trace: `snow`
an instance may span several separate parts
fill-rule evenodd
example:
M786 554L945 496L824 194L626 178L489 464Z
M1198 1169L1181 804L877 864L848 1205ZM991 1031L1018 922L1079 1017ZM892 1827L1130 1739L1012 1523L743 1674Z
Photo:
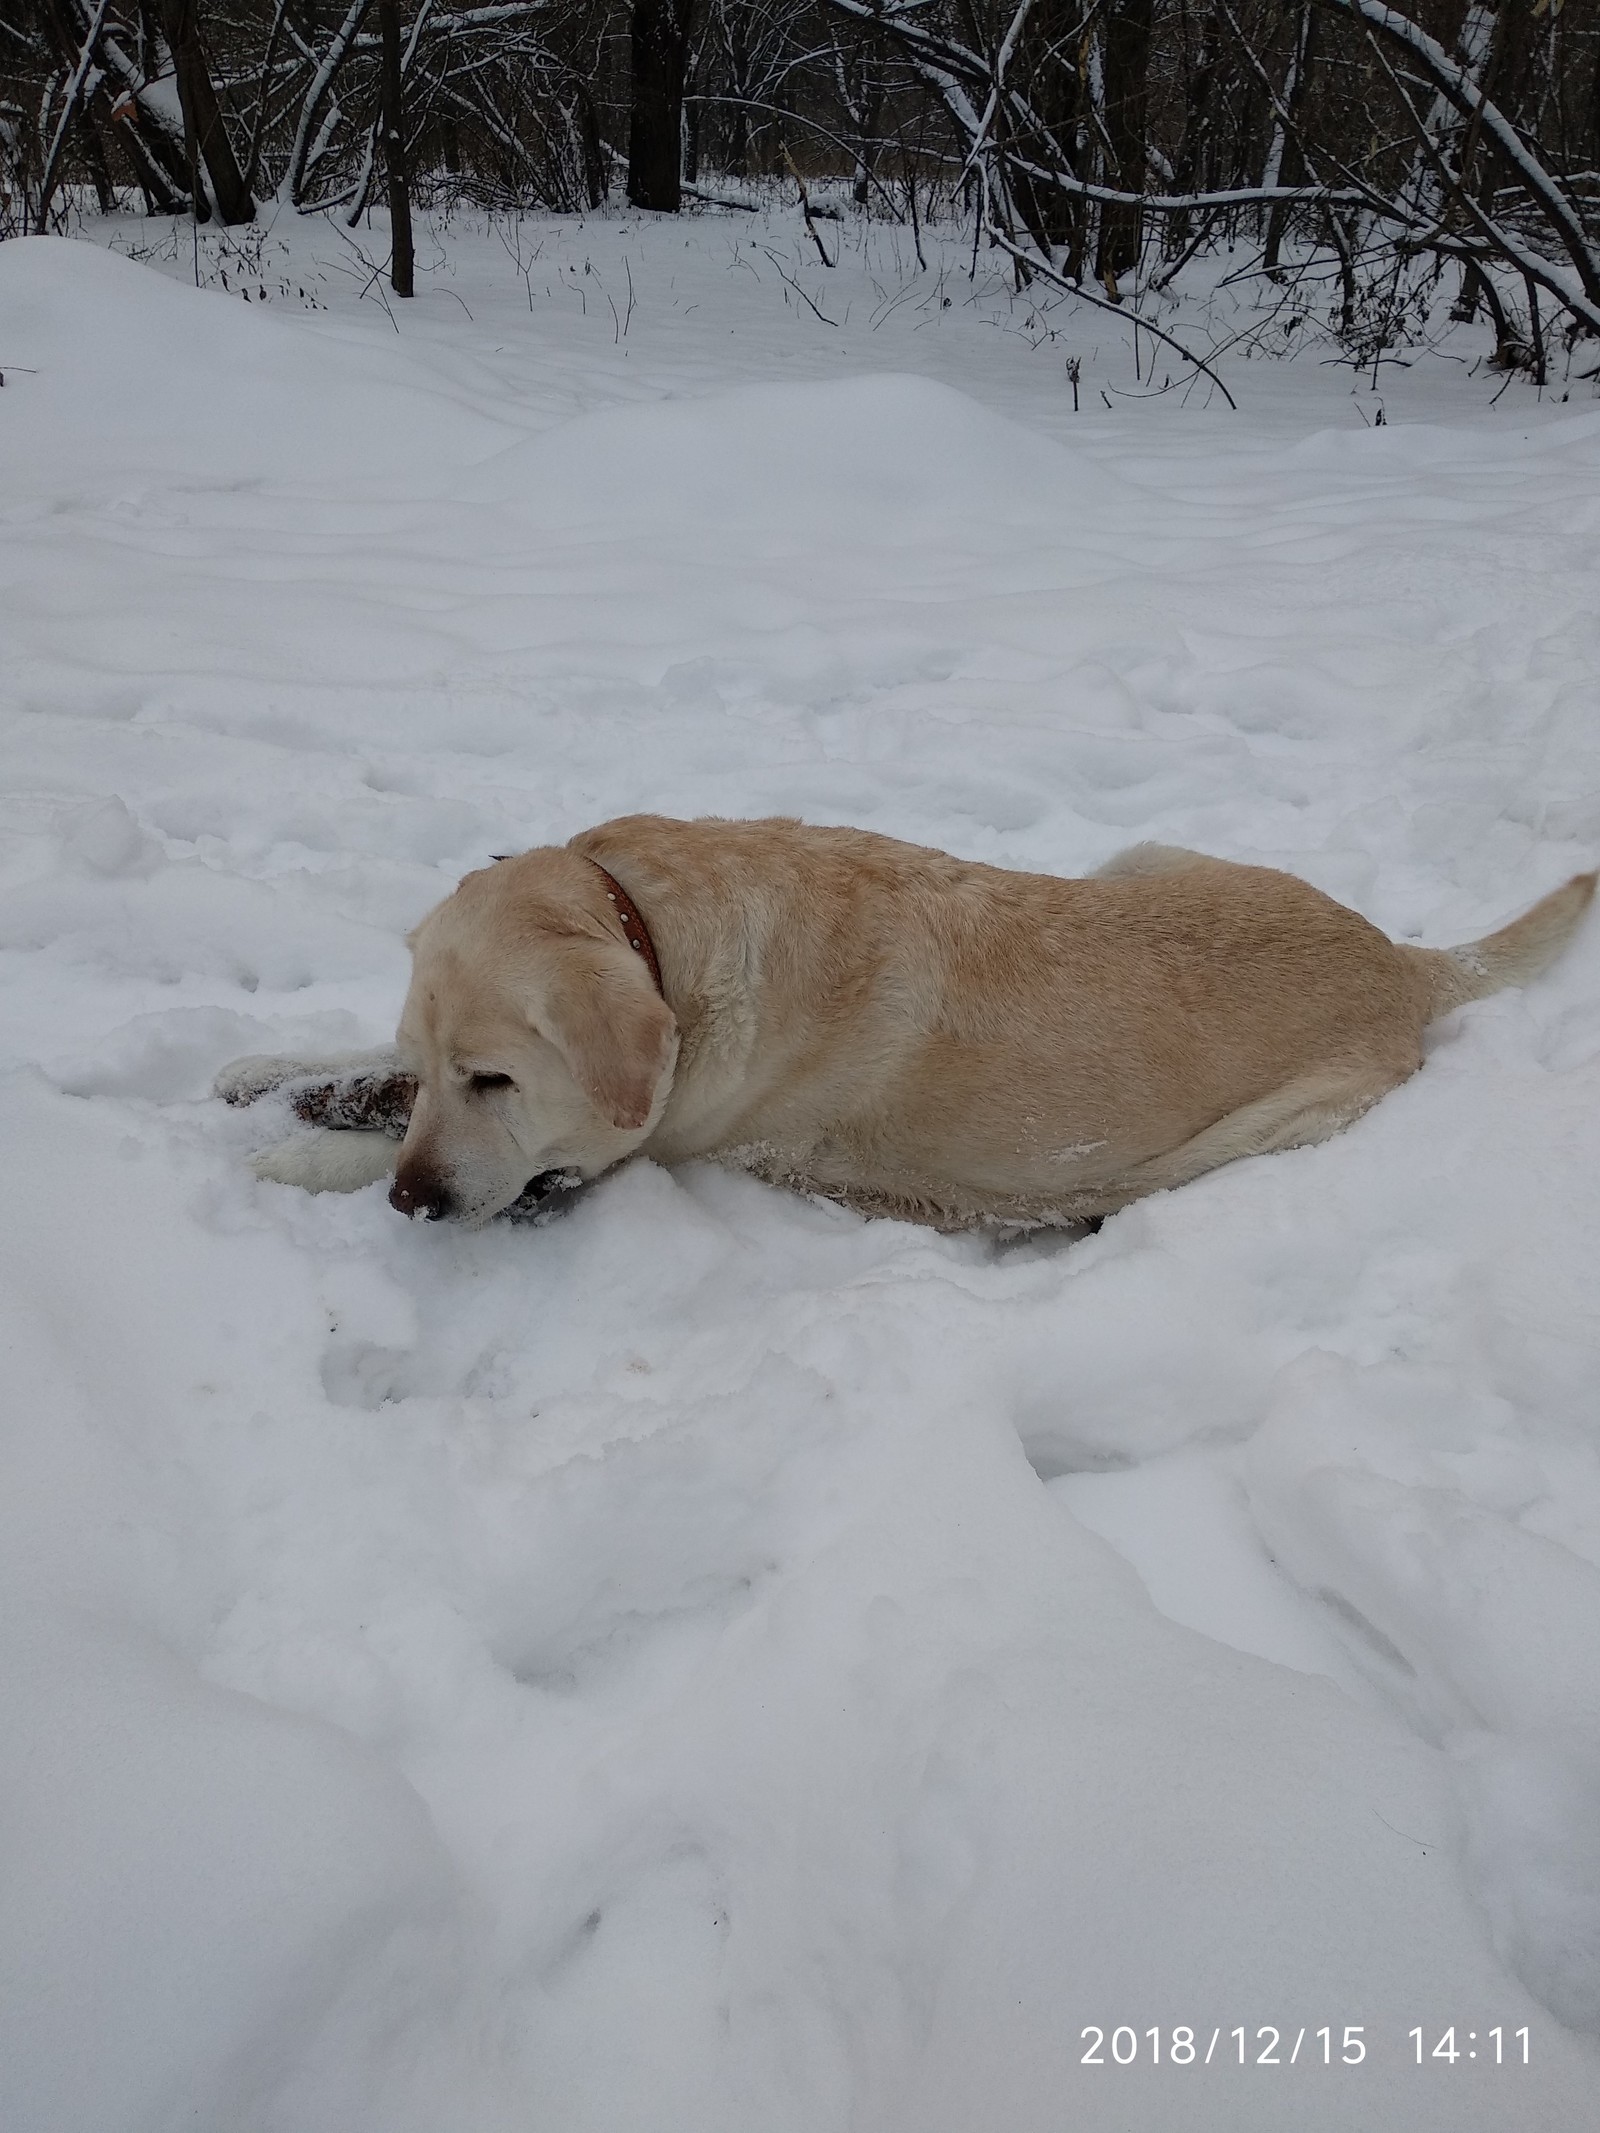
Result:
M381 1043L405 986L404 930L472 864L634 808L848 820L1002 864L1080 871L1145 837L1292 867L1407 939L1468 941L1596 857L1600 416L1437 362L1368 390L1319 362L1231 365L1238 417L1192 393L1133 404L1131 355L1097 316L1076 418L1062 368L1075 322L963 277L953 239L915 276L900 233L850 234L830 276L775 217L452 228L422 297L390 321L321 223L256 239L250 297L183 286L189 239L150 266L113 255L129 226L0 245L0 831L5 1411L0 1441L0 1824L0 2119L18 2129L605 2133L1473 2127L1587 2124L1600 2052L1600 1445L1596 1427L1600 926L1541 981L1441 1024L1423 1073L1332 1144L1246 1163L1123 1213L1090 1240L999 1245L858 1219L710 1169L626 1168L542 1229L401 1223L378 1191L318 1199L253 1180L246 1159L282 1122L209 1100L211 1075L239 1053ZM1138 2033L1134 2065L1082 2065L1087 2025ZM1478 2039L1479 2059L1415 2064L1414 2028ZM1210 2065L1168 2063L1173 2025L1221 2035Z

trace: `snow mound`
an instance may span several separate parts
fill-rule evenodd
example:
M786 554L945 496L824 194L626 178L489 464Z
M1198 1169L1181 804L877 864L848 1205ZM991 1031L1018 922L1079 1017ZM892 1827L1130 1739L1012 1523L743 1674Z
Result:
M512 504L529 524L556 532L636 532L642 539L724 544L734 551L805 557L886 546L945 547L991 540L1001 531L1018 547L1068 518L1094 513L1118 485L1074 453L986 410L968 395L923 377L892 375L748 386L710 398L621 408L580 417L479 467L463 485L466 494Z
M0 314L5 320L0 436L12 467L96 480L144 470L155 492L181 469L210 485L272 478L288 486L340 469L380 483L428 476L504 444L501 426L452 400L401 348L351 347L305 320L248 308L218 291L187 288L154 269L91 245L40 235L0 245Z

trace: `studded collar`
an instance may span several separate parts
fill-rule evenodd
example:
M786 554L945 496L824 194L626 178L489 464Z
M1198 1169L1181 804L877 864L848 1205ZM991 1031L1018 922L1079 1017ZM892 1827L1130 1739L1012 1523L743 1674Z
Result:
M612 875L591 857L589 863L595 867L605 886L608 898L615 907L629 945L645 959L657 992L664 995L660 965L649 930L636 905Z

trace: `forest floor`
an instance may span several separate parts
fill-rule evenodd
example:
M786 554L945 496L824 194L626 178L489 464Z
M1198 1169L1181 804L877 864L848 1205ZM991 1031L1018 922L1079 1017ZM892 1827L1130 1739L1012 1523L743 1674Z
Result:
M290 220L193 251L189 227L124 222L0 245L0 1133L3 1137L0 1804L12 1866L0 1923L0 2120L27 2133L466 2133L1219 2133L1578 2128L1600 2074L1600 919L1548 977L1439 1025L1423 1072L1331 1144L1245 1163L1111 1219L1094 1238L1001 1244L860 1219L710 1168L626 1167L544 1228L411 1226L372 1191L317 1199L253 1181L246 1159L283 1121L209 1100L210 1077L237 1053L382 1042L404 994L406 929L471 866L633 809L847 821L1008 866L1077 873L1148 837L1293 869L1409 940L1471 940L1600 855L1600 411L1487 371L1481 331L1358 378L1308 320L1293 359L1222 358L1238 411L1118 320L1020 296L947 234L822 223L827 267L793 213L441 224L411 305L384 298L382 234ZM1215 274L1167 322L1218 339L1245 319Z

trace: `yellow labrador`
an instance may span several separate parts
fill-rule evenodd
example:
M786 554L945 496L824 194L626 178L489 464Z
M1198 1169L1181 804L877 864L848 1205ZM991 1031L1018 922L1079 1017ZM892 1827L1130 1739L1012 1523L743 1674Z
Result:
M242 1102L281 1084L325 1084L302 1116L405 1130L397 1161L385 1131L301 1136L257 1161L261 1174L319 1189L351 1189L396 1168L391 1200L401 1212L479 1223L521 1200L532 1179L594 1176L638 1151L666 1164L707 1157L805 1191L945 1227L1060 1223L1104 1214L1240 1157L1316 1141L1337 1131L1419 1067L1425 1026L1454 1007L1536 976L1568 941L1595 891L1596 874L1580 875L1486 940L1442 951L1395 944L1363 918L1291 875L1155 845L1138 846L1089 878L1057 878L972 863L875 834L781 819L684 821L636 815L474 872L413 933L414 972L394 1052L343 1062L247 1060L226 1071L218 1092Z

